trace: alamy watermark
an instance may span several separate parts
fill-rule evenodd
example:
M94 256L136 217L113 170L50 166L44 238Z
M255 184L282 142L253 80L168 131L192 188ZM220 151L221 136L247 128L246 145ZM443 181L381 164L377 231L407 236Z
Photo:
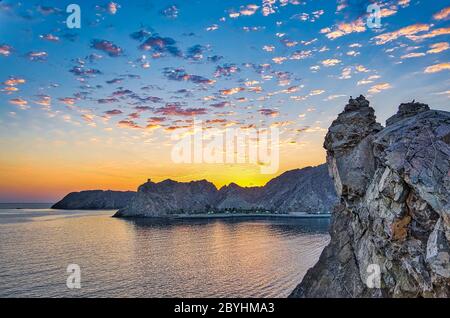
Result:
M81 269L79 265L77 264L69 264L66 270L69 275L67 278L66 282L66 286L70 289L80 289L81 287Z
M202 120L194 120L193 127L178 129L172 132L171 139L176 141L171 152L171 158L174 163L195 163L228 164L255 164L259 166L262 174L272 174L277 172L279 167L279 130L277 127L263 128L258 128L251 126L243 128L230 127L222 129L204 127Z
M382 18L381 10L380 6L378 4L374 3L367 6L367 10L366 11L368 14L366 22L368 28L381 28L381 16Z
M366 270L366 271L368 275L366 279L366 286L371 289L376 288L378 289L381 288L381 269L379 265L377 264L369 264Z
M77 4L69 4L66 9L66 12L71 14L67 17L66 22L66 26L70 29L77 28L81 28L81 9L79 5Z

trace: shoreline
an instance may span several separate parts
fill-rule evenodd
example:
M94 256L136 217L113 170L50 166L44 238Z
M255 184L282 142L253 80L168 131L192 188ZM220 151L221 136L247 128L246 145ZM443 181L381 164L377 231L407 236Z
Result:
M161 216L144 216L140 215L132 216L117 216L113 215L113 217L123 218L128 219L136 218L157 219L214 219L237 218L330 218L332 213L322 214L310 214L302 212L290 212L292 213L281 214L269 213L271 214L251 213L228 213L206 214L177 214Z

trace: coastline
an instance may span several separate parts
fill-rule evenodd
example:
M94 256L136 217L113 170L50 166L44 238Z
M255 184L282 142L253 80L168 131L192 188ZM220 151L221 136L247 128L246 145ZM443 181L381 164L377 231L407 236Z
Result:
M283 214L269 213L271 214L253 213L228 213L206 214L177 214L162 216L119 216L113 215L113 217L126 218L133 218L164 219L213 219L236 218L330 218L332 213L322 214L310 214L303 212L291 212L289 213Z

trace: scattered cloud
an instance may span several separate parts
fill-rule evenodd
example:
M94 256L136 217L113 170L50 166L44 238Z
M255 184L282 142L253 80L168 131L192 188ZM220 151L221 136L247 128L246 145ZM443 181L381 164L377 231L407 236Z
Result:
M39 37L44 40L46 40L52 42L57 42L61 39L59 37L51 34L43 34L45 35L40 35Z
M450 70L450 62L444 62L446 63L441 63L432 65L425 68L424 72L427 73L435 73L440 72L444 70Z
M104 40L103 40L96 39L92 40L91 45L92 48L106 52L109 56L114 57L115 57L119 56L123 54L123 50L119 47L110 41Z
M167 6L165 9L161 10L161 14L166 17L171 19L175 19L178 18L179 12L179 8L175 5L174 4Z
M25 100L21 98L14 98L9 100L10 103L17 106L22 109L27 109L28 102Z
M182 68L165 68L163 72L163 73L169 80L180 81L187 81L192 82L196 84L203 84L210 85L215 83L215 80L213 80L206 78L202 76L189 74Z
M371 94L375 94L380 92L384 90L386 90L392 88L392 86L388 83L379 83L381 84L377 84L371 87L368 91Z
M273 117L277 117L279 115L279 111L272 109L266 108L262 108L264 109L259 109L258 111L261 115Z
M34 61L44 61L47 59L48 55L48 53L44 51L32 51L28 53L27 52L27 56L29 60Z
M320 31L320 33L325 34L326 37L332 40L352 33L358 33L366 31L366 28L365 23L362 18L361 18L357 20L349 23L345 23L343 22L337 25L333 30L330 28L325 28Z
M238 93L244 90L244 88L242 87L237 87L233 88L220 90L220 93L223 95L233 95Z
M404 59L412 58L421 57L427 55L424 53L420 53L416 52L414 53L409 53L404 55L399 58Z
M340 61L342 60L336 59L328 59L321 61L321 64L326 67L329 67L334 66L342 62Z
M160 114L166 116L171 116L169 115L178 116L191 116L202 115L207 114L207 109L205 108L182 108L180 104L174 103L168 103L163 107L157 108L155 111L156 114Z
M441 42L437 43L430 45L430 50L427 51L427 54L435 54L448 50L450 47L448 42Z
M425 24L421 24L417 24L411 25L392 32L390 32L384 33L374 37L375 43L378 45L386 44L387 43L402 37L410 37L418 33L427 31L430 29L430 25Z
M442 20L447 19L450 15L450 7L447 7L434 14L433 17L435 20Z
M8 45L4 44L3 44L1 45L0 46L0 54L1 56L5 56L6 57L10 55L12 51L12 47Z

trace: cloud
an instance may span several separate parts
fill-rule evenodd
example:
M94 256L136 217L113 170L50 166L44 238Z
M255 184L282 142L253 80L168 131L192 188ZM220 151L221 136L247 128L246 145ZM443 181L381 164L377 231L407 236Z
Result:
M276 48L272 45L264 45L262 49L267 52L273 52L275 49Z
M245 6L241 6L239 11L240 15L246 16L250 16L256 13L256 10L260 7L257 5L253 4L249 4Z
M95 115L91 114L82 114L81 116L84 121L88 123L93 124L94 122Z
M350 67L346 67L342 69L342 72L340 77L338 78L341 79L350 79L351 77L351 72L352 68Z
M214 31L220 28L219 27L217 24L213 24L205 29L207 30L205 31Z
M406 37L410 38L414 35L421 32L425 32L429 30L430 29L430 25L424 24L415 24L400 29L392 32L388 32L374 37L375 42L377 45L381 45L392 41L397 39L401 37Z
M97 102L100 104L108 104L118 102L120 101L116 98L102 98L97 100Z
M120 97L127 95L132 95L134 94L133 91L132 91L128 89L120 89L115 91L111 94L113 95L111 96Z
M433 19L438 20L442 20L447 19L450 15L450 7L447 7L445 8L433 15Z
M273 117L277 117L279 115L279 111L267 108L264 108L257 111L261 114L261 115Z
M166 119L166 117L150 117L147 122L150 123L161 123L165 121Z
M325 91L326 90L318 89L316 90L312 90L309 94L309 96L314 96L323 94Z
M202 115L207 114L207 109L203 108L188 108L184 109L177 103L169 103L162 107L155 109L155 113L165 115L163 116L168 116L172 115L177 116L191 116Z
M114 110L109 110L104 112L106 115L111 116L123 114L123 112L122 111L117 109L112 109Z
M46 40L52 42L57 42L61 39L59 37L51 34L43 34L45 35L40 35L39 37L44 40Z
M91 41L91 48L92 48L106 52L109 56L114 57L115 57L119 56L123 54L123 50L119 47L110 41L97 39L95 39Z
M160 12L161 14L162 15L166 17L171 19L175 19L178 17L179 13L179 8L175 5L170 5L168 6Z
M48 53L44 51L30 51L32 52L28 52L26 56L27 56L29 60L34 61L44 61L47 59L48 55Z
M107 80L106 83L109 84L114 84L121 83L123 80L123 78L113 78L115 79Z
M340 61L342 60L336 59L328 59L321 61L321 64L326 67L329 67L334 66L342 62Z
M429 66L425 68L424 73L434 73L439 72L445 70L450 70L450 62L444 62L446 63L441 63Z
M324 14L324 10L318 10L316 11L315 11L310 14L306 13L302 13L293 15L290 19L297 19L303 21L315 22L320 16Z
M97 69L87 68L82 67L78 66L74 66L74 67L68 71L78 76L87 76L101 74L101 71Z
M5 56L6 57L10 55L12 51L12 47L8 45L4 44L3 44L1 45L0 46L0 54L1 56Z
M197 44L187 49L187 52L186 57L189 59L195 60L197 61L203 59L203 53L207 48L204 46Z
M241 72L238 66L234 64L225 64L222 66L217 66L215 71L214 73L214 77L220 77L224 76L228 77L235 73Z
M3 83L4 85L11 86L15 86L20 84L24 84L26 81L25 79L16 77L10 77L5 81Z
M144 29L137 31L130 34L130 37L135 40L142 41L146 38L150 36L151 34L152 33Z
M449 43L445 42L441 42L437 43L430 45L430 50L427 51L427 54L436 54L444 51L449 49L450 48Z
M238 93L244 90L244 88L242 87L237 87L233 88L220 90L220 94L225 95L233 95Z
M69 106L73 106L75 104L76 100L75 98L69 97L65 97L63 98L58 98L59 101Z
M303 50L299 51L295 51L291 54L290 59L295 60L299 60L307 58L312 56L312 51L310 50Z
M38 97L39 99L33 102L39 105L43 106L48 109L51 105L51 97L47 95L39 95Z
M425 56L427 54L420 52L421 53L415 52L414 53L410 53L402 56L399 58L404 59L413 58Z
M397 12L396 8L394 7L390 8L382 8L380 12L380 17L383 18L391 16L396 14Z
M388 83L382 83L372 86L368 91L369 93L374 94L378 93L384 90L386 90L392 88L392 86Z
M137 129L141 128L135 121L131 120L122 120L117 123L118 127L123 128L130 128Z
M450 27L446 27L448 28L442 28L436 29L428 33L421 35L413 35L407 36L407 38L413 41L418 41L431 38L442 35L446 35L450 34Z
M150 50L156 53L168 53L174 56L181 57L182 53L180 49L175 45L176 41L169 37L162 37L157 34L154 34L146 39L139 47L141 50L150 51ZM138 32L131 35L133 38L137 38L142 35ZM139 32L145 32L144 30Z
M408 7L410 3L410 0L398 0L398 5L399 5L403 7Z
M14 98L9 100L9 102L12 104L20 106L24 106L28 104L29 103L25 100L21 98Z
M218 108L222 108L230 105L230 102L224 101L216 103L209 105L212 107Z
M121 8L122 7L118 4L114 2L108 2L107 4L103 5L97 5L96 4L95 9L100 11L110 13L108 14L114 15L116 14L119 8Z
M329 101L339 98L347 96L348 95L341 94L338 94L334 95L330 95L325 99L323 100L325 101Z
M335 29L333 30L329 28L328 28L323 29L319 32L325 34L327 38L332 39L332 40L352 33L358 33L366 31L365 23L362 19L358 19L358 20L348 23L344 23L344 22L337 25Z
M163 75L165 75L169 80L180 81L188 81L192 82L196 84L204 84L211 85L215 83L215 80L213 80L197 75L188 74L183 68L172 68L168 67L170 68L164 68Z
M42 6L40 4L37 8L37 11L42 14L45 15L58 14L62 12L62 10L58 8L46 6Z
M282 64L286 59L287 61L287 57L276 57L272 58L272 61L277 64Z

